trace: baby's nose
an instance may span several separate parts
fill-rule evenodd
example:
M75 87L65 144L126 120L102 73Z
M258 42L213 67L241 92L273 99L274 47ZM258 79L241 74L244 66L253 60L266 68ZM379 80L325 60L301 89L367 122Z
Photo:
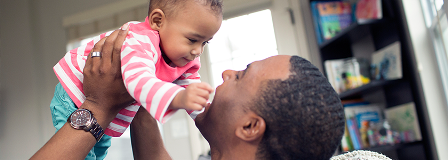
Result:
M199 56L202 54L202 47L195 47L191 52L192 55Z

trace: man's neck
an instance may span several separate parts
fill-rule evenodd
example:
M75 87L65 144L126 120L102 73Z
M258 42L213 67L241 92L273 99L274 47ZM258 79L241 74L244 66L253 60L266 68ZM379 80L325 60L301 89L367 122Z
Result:
M214 160L237 160L241 159L248 160L252 160L256 159L256 154L257 148L256 146L244 143L245 144L241 143L240 144L230 147L214 147L210 144L211 150L211 159Z

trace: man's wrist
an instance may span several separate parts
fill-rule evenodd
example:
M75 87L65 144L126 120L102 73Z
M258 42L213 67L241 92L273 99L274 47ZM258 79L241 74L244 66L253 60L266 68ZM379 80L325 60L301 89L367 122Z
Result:
M106 109L102 109L105 107L98 104L87 100L78 108L82 108L90 110L95 117L95 120L96 118L98 124L104 129L107 128L111 121L115 118L118 113L118 111L114 112Z
M95 117L91 111L87 109L83 108L80 108L72 113L67 120L70 124L72 128L79 130L83 130L87 132L90 132L95 138L98 142L101 139L104 133L104 130L97 121Z

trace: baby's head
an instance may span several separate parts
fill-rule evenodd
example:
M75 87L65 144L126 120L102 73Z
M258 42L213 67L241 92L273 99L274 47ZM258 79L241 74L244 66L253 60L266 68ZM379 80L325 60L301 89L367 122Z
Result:
M204 49L205 44L209 41L220 28L222 20L222 0L150 0L148 19L152 29L158 31L160 36L160 47L167 63L171 62L176 66L180 67L184 66L188 63L201 55Z

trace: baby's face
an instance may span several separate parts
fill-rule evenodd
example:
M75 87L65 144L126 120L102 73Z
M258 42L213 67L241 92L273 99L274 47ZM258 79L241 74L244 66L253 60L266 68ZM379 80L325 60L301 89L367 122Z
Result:
M193 1L188 1L180 11L170 17L169 16L159 30L160 38L161 39L160 46L162 51L176 66L180 67L184 66L188 63L201 55L204 49L205 44L210 40L219 29L222 21L222 17L217 15L211 11L210 6L203 5Z

